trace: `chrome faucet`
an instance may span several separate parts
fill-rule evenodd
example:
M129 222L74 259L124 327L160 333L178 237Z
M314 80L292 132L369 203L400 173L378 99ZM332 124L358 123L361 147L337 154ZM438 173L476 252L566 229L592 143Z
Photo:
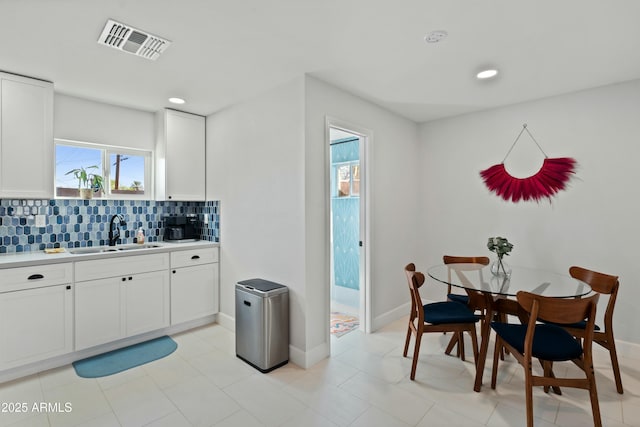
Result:
M116 246L117 241L120 237L120 226L127 226L123 215L117 214L111 217L109 228L109 246ZM115 224L116 219L118 220L118 224ZM114 224L116 229L114 231Z

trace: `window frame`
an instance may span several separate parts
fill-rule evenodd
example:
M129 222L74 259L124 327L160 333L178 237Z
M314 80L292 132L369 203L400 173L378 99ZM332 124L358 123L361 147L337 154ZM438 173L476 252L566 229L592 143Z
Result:
M154 152L150 150L96 143L81 141L58 138L54 138L54 156L57 151L56 149L58 145L71 146L100 150L102 162L102 175L104 179L104 191L102 197L93 197L97 200L154 200L155 185L153 179L154 175L153 170L154 162L153 160ZM142 157L144 158L144 194L120 194L111 192L111 173L110 154L125 154ZM56 182L57 166L54 165L54 199L81 199L78 197L58 196L56 193Z

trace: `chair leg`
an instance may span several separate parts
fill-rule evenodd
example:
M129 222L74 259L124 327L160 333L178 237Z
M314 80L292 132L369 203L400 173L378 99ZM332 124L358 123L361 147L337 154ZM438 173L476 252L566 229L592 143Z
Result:
M623 388L622 384L621 379L620 369L618 361L616 348L615 343L611 336L611 340L607 340L607 347L609 351L613 370L614 374L617 392L620 394L623 394Z
M526 403L526 407L527 427L534 427L533 412L533 395L532 372L532 368L530 363L526 363L524 367L525 369L525 383Z
M413 358L411 371L410 375L410 379L413 380L415 379L415 375L417 367L417 364L418 360L422 334L418 331L416 334L416 339Z
M403 355L403 357L406 357L408 353L408 351L411 335L412 335L411 324L408 327L405 343Z
M470 331L470 333L472 341L472 347L474 359L474 363L477 367L479 353L477 339L477 334L476 329L474 324Z
M500 337L496 335L496 339L494 352L493 359L492 373L491 382L491 388L494 389L496 388L498 362L503 349L502 343Z
M591 362L589 366L585 366L585 371L589 384L589 391L592 409L594 422L594 427L602 427L601 415L600 412L598 398L594 372L593 363Z
M553 361L545 361L538 359L540 363L544 370L544 376L550 378L555 378L553 371ZM557 386L552 386L544 385L544 393L548 393L551 387L556 395L562 395L561 387Z
M457 333L454 333L451 338L449 343L445 351L445 354L450 355L451 352L458 342L459 336Z
M458 332L458 348L459 356L462 361L466 361L465 360L464 337L463 332Z

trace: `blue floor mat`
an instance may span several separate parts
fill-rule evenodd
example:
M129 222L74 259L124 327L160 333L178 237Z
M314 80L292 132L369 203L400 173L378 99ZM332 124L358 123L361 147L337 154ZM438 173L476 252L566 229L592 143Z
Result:
M151 340L88 358L73 362L73 366L78 376L86 378L96 378L111 375L164 357L175 351L177 347L177 343L168 336L165 336Z

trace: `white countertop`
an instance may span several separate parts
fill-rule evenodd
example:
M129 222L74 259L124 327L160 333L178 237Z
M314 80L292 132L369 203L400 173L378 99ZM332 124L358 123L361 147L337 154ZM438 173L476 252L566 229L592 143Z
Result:
M82 254L73 254L68 251L72 250L85 248L65 248L65 252L48 254L42 251L2 254L0 256L0 269L58 263L71 262L95 259L119 257L140 255L210 247L219 247L219 243L201 240L199 241L179 243L161 242L149 242L146 244L158 245L158 247L135 250ZM115 247L133 247L137 244L128 244L126 245L118 245Z

